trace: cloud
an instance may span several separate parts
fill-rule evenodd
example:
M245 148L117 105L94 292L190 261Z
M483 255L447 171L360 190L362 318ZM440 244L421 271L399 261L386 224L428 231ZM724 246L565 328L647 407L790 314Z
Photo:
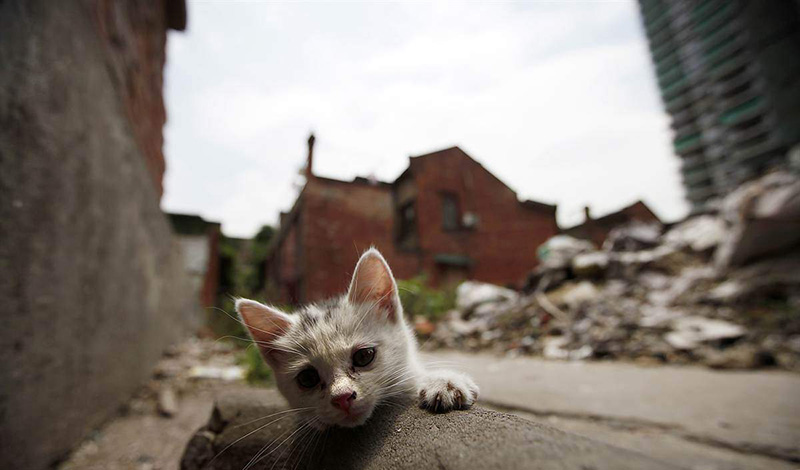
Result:
M673 220L687 213L678 176L678 159L671 155L668 121L661 108L635 4L584 3L464 4L438 3L430 4L229 4L189 3L190 33L170 35L166 78L169 119L166 131L168 168L164 208L194 212L222 222L226 233L250 237L263 223L276 223L278 211L288 209L296 195L297 170L304 164L306 134L313 129L317 135L315 169L319 174L346 179L371 173L391 181L407 166L407 157L458 144L523 196L559 204L559 222L565 225L580 222L583 204L591 204L596 213L609 212L642 197L659 215Z

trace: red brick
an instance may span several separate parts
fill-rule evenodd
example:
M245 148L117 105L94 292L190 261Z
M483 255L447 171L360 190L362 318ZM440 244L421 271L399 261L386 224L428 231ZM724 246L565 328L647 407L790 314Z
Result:
M514 192L457 147L410 159L409 169L393 184L370 182L364 179L347 182L311 176L290 213L285 218L267 262L267 279L282 302L304 302L317 300L344 292L348 285L353 268L361 253L371 246L378 248L387 259L397 278L408 278L425 273L433 286L447 282L447 269L434 258L442 254L468 256L474 263L459 273L463 277L499 284L519 286L524 277L537 263L536 250L539 245L558 232L555 216L555 206L520 202ZM405 191L416 193L415 206L417 213L418 245L416 249L402 249L397 242L397 202ZM477 227L448 231L443 228L441 193L456 195L461 215L470 211L478 216Z

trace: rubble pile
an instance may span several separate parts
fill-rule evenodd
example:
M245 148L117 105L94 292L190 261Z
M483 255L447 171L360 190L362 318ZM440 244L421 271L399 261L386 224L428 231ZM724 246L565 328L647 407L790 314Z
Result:
M792 174L775 172L740 188L723 201L718 215L699 215L667 229L657 224L632 224L614 229L599 250L589 242L561 235L552 238L539 249L541 264L530 276L524 293L486 284L465 281L457 289L457 308L447 313L431 333L426 346L540 355L551 359L621 359L673 363L702 363L715 368L751 368L773 366L800 371L800 180Z

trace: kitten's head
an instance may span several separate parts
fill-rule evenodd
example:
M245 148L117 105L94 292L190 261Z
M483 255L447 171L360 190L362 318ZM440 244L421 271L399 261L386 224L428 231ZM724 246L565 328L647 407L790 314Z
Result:
M298 412L319 428L335 425L350 427L361 425L369 418L377 405L408 394L414 387L409 355L413 353L413 336L404 321L396 283L386 262L377 250L371 249L362 256L357 265L347 295L323 303L309 305L291 315L251 300L241 299L236 302L237 311L247 326L263 357L273 370L278 389L294 408L303 410Z

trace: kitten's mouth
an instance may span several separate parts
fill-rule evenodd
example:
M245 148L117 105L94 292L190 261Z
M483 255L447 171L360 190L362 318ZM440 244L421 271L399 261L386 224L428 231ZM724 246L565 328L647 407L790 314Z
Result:
M370 415L370 409L363 409L361 410L351 410L342 417L337 424L344 427L351 427L358 426L362 424L367 420Z

